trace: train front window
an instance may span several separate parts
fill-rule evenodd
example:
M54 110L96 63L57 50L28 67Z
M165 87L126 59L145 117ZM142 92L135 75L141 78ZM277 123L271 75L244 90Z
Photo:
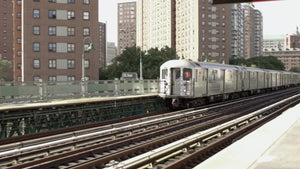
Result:
M180 77L180 70L175 70L175 79L179 79Z
M192 77L192 70L190 69L184 68L183 71L183 80L190 80Z
M162 79L166 79L166 78L168 75L168 69L163 69L162 72Z

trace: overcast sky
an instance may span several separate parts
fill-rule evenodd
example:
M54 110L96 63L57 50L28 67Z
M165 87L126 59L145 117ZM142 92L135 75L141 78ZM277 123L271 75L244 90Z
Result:
M296 33L296 27L300 25L300 19L298 18L300 15L300 0L279 0L281 1L276 1L262 2L254 3L255 7L261 11L263 15L264 27L264 34L280 35L291 34ZM136 0L99 0L99 20L102 22L107 22L107 40L110 42L117 42L117 4L124 2L132 2Z

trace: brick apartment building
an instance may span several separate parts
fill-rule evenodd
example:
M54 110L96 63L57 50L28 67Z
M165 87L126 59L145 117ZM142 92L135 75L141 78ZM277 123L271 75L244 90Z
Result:
M13 4L11 10L13 14L13 56L14 66L13 71L14 81L37 81L42 78L45 81L73 81L82 79L82 60L83 48L88 46L92 42L97 49L85 52L85 74L87 79L94 80L98 80L98 70L100 66L104 64L100 58L99 41L98 3L98 1L90 0L25 0L12 0Z

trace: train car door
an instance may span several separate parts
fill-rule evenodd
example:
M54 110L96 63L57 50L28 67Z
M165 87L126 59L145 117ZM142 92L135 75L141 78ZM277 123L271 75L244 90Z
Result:
M203 69L203 80L204 84L203 89L203 95L207 96L208 94L208 69Z
M181 85L181 69L179 68L175 68L171 69L171 86L172 92L171 90L171 95L180 95Z
M196 71L195 76L194 91L194 97L200 97L202 96L202 92L203 88L202 90L202 84L201 86L202 82L202 73L203 75L202 69L195 69L195 73Z

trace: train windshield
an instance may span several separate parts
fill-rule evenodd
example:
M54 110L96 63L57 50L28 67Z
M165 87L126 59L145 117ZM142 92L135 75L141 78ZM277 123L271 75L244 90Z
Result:
M168 75L168 69L163 69L162 72L161 78L163 79L167 79L166 78Z
M192 77L192 69L190 69L184 68L183 71L183 80L186 80L187 81L191 79Z

